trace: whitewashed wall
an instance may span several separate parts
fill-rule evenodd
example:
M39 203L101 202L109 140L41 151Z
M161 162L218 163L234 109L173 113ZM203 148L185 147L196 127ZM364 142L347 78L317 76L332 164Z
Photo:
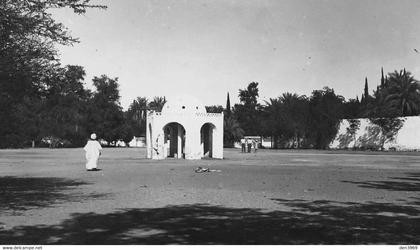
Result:
M414 117L404 117L405 121L403 127L399 131L394 142L389 142L384 145L385 150L394 149L401 151L407 151L420 150L420 116ZM366 135L369 127L376 126L371 124L368 119L359 119L361 123L359 129L356 134L356 147L360 146L360 138ZM346 128L350 126L348 120L342 120L340 126L339 131L334 141L331 143L330 148L336 149L340 148L339 136L345 134L346 134ZM350 149L354 144L355 146L355 141L353 140L348 144Z
M201 159L203 156L203 146L200 141L201 137L201 129L204 124L209 123L215 127L212 132L213 133L212 142L212 158L223 159L223 113L189 113L169 112L165 113L157 112L149 112L147 118L146 142L147 146L147 158L154 159L162 159L167 157L163 154L158 155L152 146L153 142L156 142L158 137L164 138L164 132L163 128L170 123L175 122L183 126L185 130L185 159ZM159 147L163 147L162 143Z
M132 139L133 140L129 142L129 146L132 147L146 147L146 138L144 137L135 137Z

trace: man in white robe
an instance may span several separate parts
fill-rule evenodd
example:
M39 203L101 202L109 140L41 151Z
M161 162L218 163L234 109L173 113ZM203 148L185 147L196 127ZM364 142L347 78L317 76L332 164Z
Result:
M97 170L97 164L102 148L100 144L96 139L96 135L94 132L92 135L91 133L91 138L87 143L84 149L86 153L86 158L87 162L86 163L86 167L87 171L93 171Z

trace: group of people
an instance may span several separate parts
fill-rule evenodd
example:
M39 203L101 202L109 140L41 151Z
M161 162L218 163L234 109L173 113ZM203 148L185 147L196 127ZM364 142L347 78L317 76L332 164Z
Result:
M85 146L84 149L86 153L85 155L86 157L86 167L87 171L95 171L99 170L97 166L98 161L101 154L102 148L100 144L96 139L97 139L97 137L95 133L93 133ZM258 148L258 144L257 140L245 138L242 138L241 141L242 153L250 153L253 149L255 154L256 153Z
M258 148L258 144L257 140L245 138L243 138L242 137L241 142L242 153L250 153L252 150L253 148L254 152L255 153L256 153Z

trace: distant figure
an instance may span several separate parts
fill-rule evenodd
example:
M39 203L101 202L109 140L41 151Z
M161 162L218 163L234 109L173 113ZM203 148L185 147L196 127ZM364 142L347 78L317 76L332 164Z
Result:
M96 139L97 138L95 133L93 133L87 143L84 149L86 152L86 158L87 162L86 163L86 167L87 171L94 171L98 170L97 165L98 160L101 153L102 148L100 144Z
M253 140L252 142L254 150L254 153L256 153L258 148L258 144L256 140Z
M243 137L241 140L242 153L245 153L246 151L246 146L245 148L246 142L246 141Z
M252 141L250 140L246 140L247 148L247 152L250 153L251 153Z
M160 133L156 139L156 141L154 149L157 155L159 156L161 152L161 149L163 145L162 146L162 141L160 135Z

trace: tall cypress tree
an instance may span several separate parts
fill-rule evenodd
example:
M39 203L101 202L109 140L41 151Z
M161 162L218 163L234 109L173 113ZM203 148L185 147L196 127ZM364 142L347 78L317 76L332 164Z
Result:
M365 100L367 100L369 96L368 83L367 76L365 79L365 83L364 92Z
M383 70L383 67L381 67L381 87L384 87L385 81Z
M364 93L362 94L361 103L362 105L366 105L369 101L370 97L369 99L370 95L369 97L368 82L367 77L365 78L365 82Z
M229 91L227 94L226 109L226 115L229 116L230 116L231 112L231 107L230 102Z

